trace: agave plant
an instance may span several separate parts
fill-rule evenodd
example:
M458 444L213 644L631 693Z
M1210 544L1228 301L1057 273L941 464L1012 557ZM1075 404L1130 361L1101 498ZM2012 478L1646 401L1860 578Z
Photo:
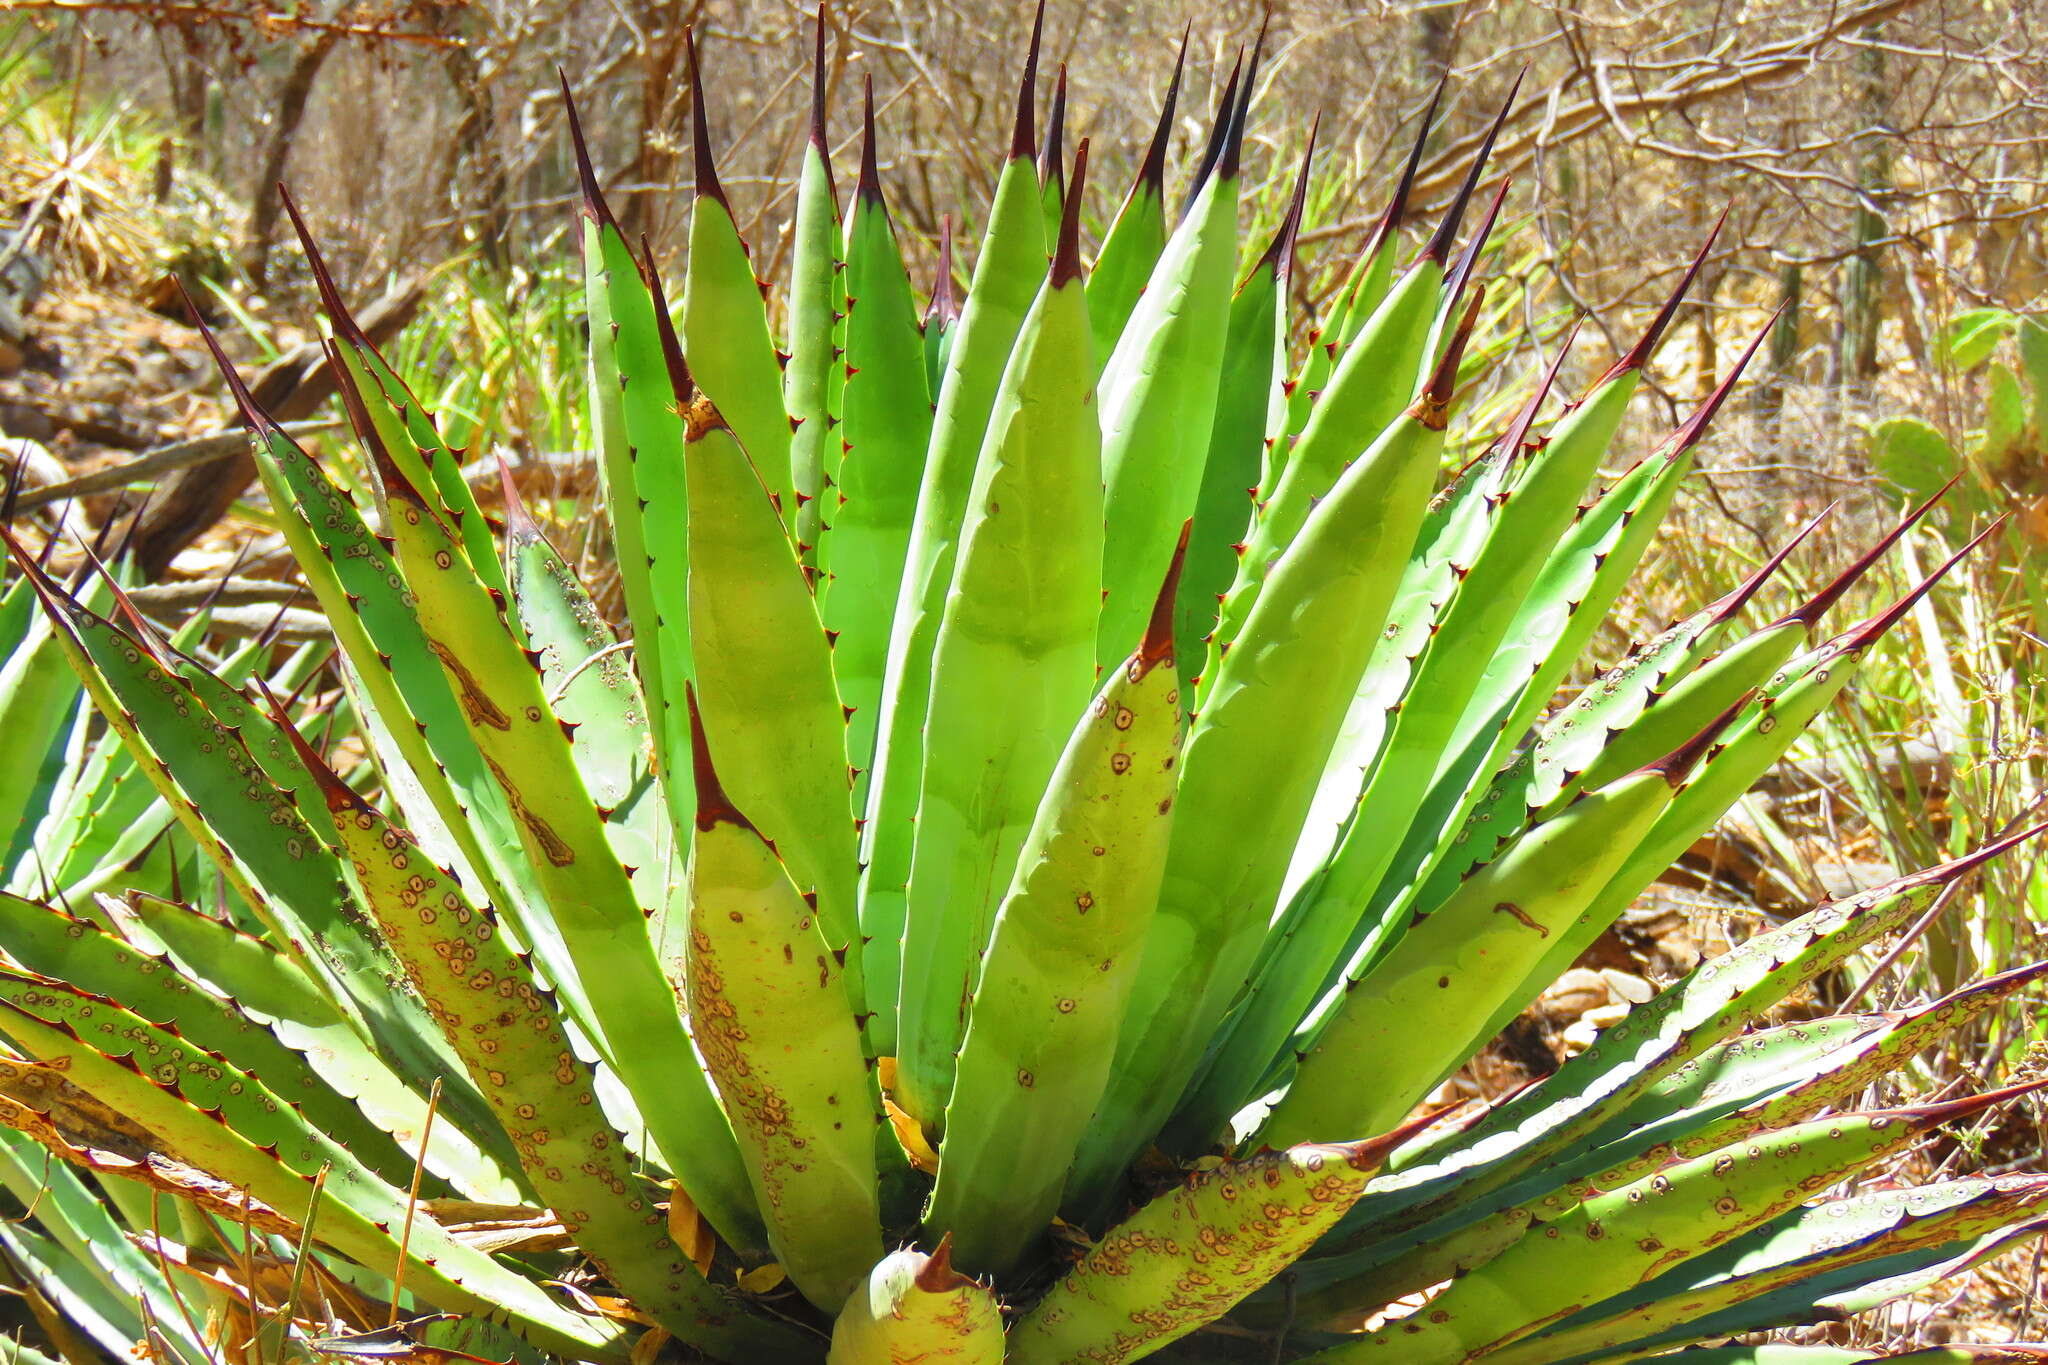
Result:
M252 403L225 359L275 516L334 629L346 707L371 762L342 774L271 691L62 586L11 538L19 571L132 764L219 876L208 908L8 898L0 923L0 1027L20 1056L0 1070L0 1117L60 1156L182 1200L185 1254L272 1265L210 1280L277 1349L405 1354L404 1336L308 1340L316 1327L437 1310L508 1327L497 1348L640 1362L665 1347L732 1362L1259 1360L1564 1363L1613 1359L1852 1313L1934 1283L2039 1232L2048 1182L2032 1175L1858 1188L1858 1175L2025 1087L1895 1110L1858 1107L1874 1081L2048 969L2023 968L1915 1009L1766 1026L1787 996L1903 928L2002 845L1814 909L1699 967L1540 1083L1475 1110L1431 1111L1430 1098L1782 755L1940 571L1879 616L1823 637L1823 616L1924 508L1789 613L1738 625L1785 555L1575 690L1567 686L1655 532L1735 374L1658 449L1631 461L1609 450L1679 296L1579 400L1550 415L1560 353L1506 432L1446 481L1441 473L1495 213L1458 247L1492 139L1429 241L1407 261L1399 228L1429 115L1385 214L1298 353L1289 282L1309 167L1272 243L1241 269L1239 162L1259 54L1232 74L1178 217L1164 200L1174 96L1099 249L1083 264L1088 147L1035 138L1036 40L967 291L943 281L922 321L882 189L871 96L858 186L841 216L818 106L796 200L792 273L772 313L720 189L699 81L696 190L680 309L612 221L579 128L592 425L626 623L608 622L507 479L503 525L483 513L458 451L357 327L306 235L362 460L312 457ZM318 1317L304 1283L317 1277L357 1310Z

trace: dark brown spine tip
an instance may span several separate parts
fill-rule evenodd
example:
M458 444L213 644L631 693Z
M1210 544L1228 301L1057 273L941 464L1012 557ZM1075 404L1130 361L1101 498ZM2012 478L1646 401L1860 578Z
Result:
M1406 215L1413 187L1448 81L1447 75L1440 79L1418 127L1402 174L1367 248L1368 252L1376 250L1395 232Z
M914 1276L913 1283L921 1292L937 1294L953 1292L973 1283L972 1279L954 1269L951 1260L951 1231L943 1235L939 1243Z
M1756 695L1752 688L1711 721L1695 735L1661 758L1640 767L1638 773L1658 775L1675 791L1681 788L1694 770L1711 752L1722 736Z
M672 319L662 285L646 237L642 236L642 253L637 262L643 280L650 292L659 340L677 411L684 411L692 405L698 394Z
M936 324L942 332L958 321L961 309L953 273L953 241L954 227L952 214L946 213L941 215L938 257L934 284L923 324L928 328Z
M233 364L228 358L182 282L174 280L190 317L228 387L246 425L256 432L269 432L277 429L275 423L257 405Z
M1305 210L1305 200L1312 161L1319 132L1320 116L1319 111L1313 119L1301 163L1287 211L1267 250L1260 259L1260 267L1272 270L1277 277L1291 277L1294 261L1295 247Z
M314 779L330 812L337 812L368 809L367 805L340 777L319 753L308 743L290 717L285 707L272 692L261 676L252 679L266 703L272 718L303 766Z
M1525 68L1519 75L1483 139L1466 177L1423 254L1443 266L1449 263L1459 229L1471 197L1479 184L1497 138L1514 105L1521 84L1527 73Z
M368 340L353 318L297 205L281 182L276 188L304 252L324 309L337 336L346 338L358 346L368 347Z
M1565 336L1558 352L1535 389L1508 429L1491 448L1513 458L1525 444L1544 403L1553 389L1558 375L1574 344L1583 322L1582 316L1575 319Z
M1064 194L1057 244L1050 271L1050 285L1055 289L1084 280L1081 252L1080 212L1085 191L1089 143L1084 137L1077 147L1071 184Z
M1949 1101L1917 1105L1889 1112L1906 1120L1915 1130L1924 1131L1972 1117L2013 1100L2048 1088L2048 1077Z
M1044 15L1044 0L1038 0L1020 84L1010 155L1010 159L1031 161L1036 153L1035 87Z
M1199 196L1220 161L1234 121L1244 55L1240 49L1221 97L1209 138L1196 174L1189 186L1181 210L1183 217Z
M695 192L698 196L711 198L730 211L729 203L718 179L711 143L704 89L692 25L685 27L684 36L691 89L694 153Z
M1155 667L1172 659L1175 652L1174 621L1178 592L1192 529L1192 517L1184 522L1136 654L1137 674L1141 677Z
M1264 15L1253 45L1230 121L1230 127L1217 169L1223 179L1236 179L1240 172L1242 151L1248 127L1249 111L1256 89L1256 80L1261 60L1270 14Z
M872 74L863 77L864 102L863 107L863 133L861 159L856 194L862 202L882 206L884 201L878 169L878 158L873 81Z
M1856 582L1918 522L1928 514L1956 484L1961 474L1951 479L1920 505L1910 511L1880 540L1846 567L1816 595L1774 624L1783 624L1796 621L1811 629Z
M695 826L700 831L708 831L722 824L731 824L750 830L756 828L731 802L716 774L693 685L686 683L686 702L689 719L695 800Z
M1191 33L1191 23L1184 28L1183 38L1153 135L1133 186L1133 194L1146 185L1163 198L1166 161L1170 147L1175 115Z
M1512 178L1504 178L1493 198L1479 229L1460 256L1447 281L1448 294L1453 303L1459 298L1475 270L1499 218L1506 196L1513 183Z
M2021 844L2048 833L2047 820L1982 846L1953 860L1913 872L1865 892L1860 897L1875 901L1906 893L1923 886L1945 886L1956 882Z
M1410 410L1410 415L1431 431L1442 431L1447 427L1451 401L1454 394L1464 353L1476 324L1485 294L1484 285L1474 290L1449 344L1433 371L1422 392Z
M1841 652L1852 652L1867 648L1891 629L1943 578L1965 557L2004 526L2010 513L2002 515L1930 573L1915 587L1886 610L1836 637L1834 643Z
M1667 459L1674 459L1697 444L1728 397L1741 376L1783 313L1782 308L1777 311L1752 340L1719 385L1688 421L1669 437L1662 452Z
M1048 116L1046 135L1038 156L1039 177L1042 186L1064 185L1063 145L1068 76L1066 63L1062 62L1058 68L1053 96Z
M1713 602L1706 609L1718 621L1729 620L1742 610L1753 597L1784 563L1791 553L1813 533L1840 505L1838 500L1831 503L1803 527L1761 566L1741 582L1734 590ZM1784 624L1783 618L1771 625Z
M1345 1151L1347 1161L1356 1171L1369 1172L1380 1168L1392 1153L1423 1133L1433 1129L1458 1110L1472 1104L1472 1100L1460 1100L1444 1106L1433 1108L1418 1116L1406 1120L1392 1129L1375 1137L1339 1145ZM1471 1117L1475 1120L1486 1111L1479 1109Z
M387 496L396 497L423 509L428 507L426 499L395 462L370 416L354 378L342 361L337 343L324 339L322 345L352 430L370 457Z
M826 114L826 5L820 2L816 14L811 122L809 133L811 144L829 161L829 149Z
M604 199L565 72L558 67L558 75L583 201L583 213L593 222L616 229L616 223Z
M1724 208L1676 286L1668 296L1650 325L1636 344L1615 363L1599 382L1604 383L1630 371L1645 368L1652 358L1680 305L1705 263L1727 219L1728 209Z
M497 451L496 458L506 513L505 519L508 538L516 543L529 544L542 539L542 533L525 502L510 465L501 451Z

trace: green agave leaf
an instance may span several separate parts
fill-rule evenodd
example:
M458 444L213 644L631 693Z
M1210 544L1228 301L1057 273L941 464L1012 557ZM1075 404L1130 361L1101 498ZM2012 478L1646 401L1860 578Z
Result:
M571 754L588 791L603 811L607 840L644 904L661 905L679 870L664 786L656 772L649 714L621 645L587 590L532 518L506 470L506 558L512 605L523 634L537 655L542 682L556 716L573 730Z
M300 755L317 779L357 887L421 994L434 1001L437 1022L509 1135L534 1190L599 1269L680 1340L721 1358L738 1361L767 1345L801 1340L763 1321L749 1323L713 1289L671 1239L648 1186L634 1170L627 1142L604 1120L589 1067L579 1061L525 959L508 945L490 908L473 905L447 873L434 867L418 845L356 795L307 748Z
M1195 512L1216 405L1229 318L1237 245L1238 156L1243 130L1238 124L1225 134L1225 150L1165 247L1096 385L1100 409L1105 536L1097 659L1103 668L1113 667L1143 630L1153 587L1161 580L1181 525Z
M464 722L518 820L522 846L579 979L604 986L589 993L597 1041L629 1092L664 1101L643 1106L644 1117L667 1165L720 1234L739 1248L758 1246L759 1225L746 1190L737 1146L702 1069L688 1063L693 1054L672 992L661 972L641 907L606 838L601 814L579 777L566 735L547 702L538 667L515 640L497 602L455 553L449 530L373 440L372 447L393 511L391 526L399 562L415 595L428 647L461 698Z
M977 1273L1008 1272L1042 1240L1058 1206L1069 1168L1107 1081L1121 1020L1163 875L1184 725L1172 627L1180 558L1176 558L1138 651L1110 677L1073 732L1039 808L981 964L947 1113L936 1184L923 1223L955 1245L961 1263Z
M634 628L633 664L645 699L658 771L673 768L682 738L680 692L693 672L682 566L687 564L687 497L681 455L683 433L658 326L667 313L656 273L637 262L604 201L565 79L563 93L583 196L583 246L589 341L589 394L598 469L626 607ZM689 793L684 783L672 782L666 792L678 825L687 820Z
M1086 1217L1110 1201L1129 1162L1159 1130L1201 1058L1188 1041L1211 1036L1248 974L1321 764L1392 597L1393 570L1409 553L1441 449L1454 358L1414 408L1345 473L1274 570L1268 592L1236 645L1224 657L1190 732L1165 881L1109 1086L1068 1191L1070 1216Z
M791 530L807 565L813 565L820 537L826 470L837 466L833 372L840 363L838 327L845 310L845 285L841 278L843 243L826 133L825 24L821 8L816 30L810 131L798 173L787 300L789 357L783 375L785 407L794 426L790 437L791 487L797 504L786 511L792 515Z
M1296 1310L1303 1318L1355 1316L1468 1270L1512 1243L1531 1222L1546 1221L1590 1198L1641 1178L1675 1160L1691 1158L1768 1129L1805 1121L1830 1106L1845 1104L1935 1041L1949 1036L2048 971L2046 965L2012 971L1910 1013L1835 1018L1784 1026L1730 1039L1662 1078L1612 1123L1512 1184L1470 1200L1454 1200L1443 1213L1416 1228L1397 1214L1376 1238L1354 1252L1308 1261L1298 1268Z
M885 1055L896 1050L900 954L887 950L904 938L915 823L924 778L925 726L933 687L933 656L965 531L978 460L1013 349L1043 280L1046 248L1030 154L1031 62L1027 62L1018 126L1024 152L1012 155L1001 171L967 298L951 338L892 626L862 841L861 923L864 936L884 949L871 954L868 976L874 1045Z
M791 425L783 400L782 361L771 337L762 282L758 280L717 176L710 144L707 107L693 35L685 33L692 94L696 179L688 242L688 272L682 308L681 331L684 353L691 357L697 382L724 415L785 513L797 505L790 464Z
M883 1253L876 1163L877 1139L885 1133L879 1098L847 1000L836 949L770 843L731 802L713 769L711 749L692 711L697 806L687 885L689 934L680 972L698 1046L727 1106L775 1256L807 1299L827 1312L836 1311Z
M621 1334L615 1326L562 1309L531 1282L450 1237L432 1218L413 1209L408 1235L407 1196L383 1182L252 1076L109 1001L48 979L0 971L0 1011L8 1034L35 1057L66 1068L70 1081L160 1136L169 1155L224 1179L272 1208L304 1208L316 1174L328 1170L319 1217L321 1240L370 1269L396 1268L405 1234L406 1283L431 1303L508 1321L543 1348L621 1359Z
M1351 1345L1335 1347L1306 1358L1325 1365L1378 1358L1386 1345L1399 1342L1404 1362L1453 1365L1477 1353L1500 1353L1563 1318L1675 1266L1720 1247L1941 1124L1979 1111L2003 1095L1942 1105L1842 1115L1788 1128L1678 1163L1590 1201L1530 1233L1432 1299L1420 1322L1407 1318Z
M1111 1365L1140 1358L1219 1318L1241 1299L1285 1269L1355 1201L1384 1154L1383 1145L1368 1142L1343 1145L1305 1145L1220 1164L1153 1200L1110 1231L1011 1329L1006 1360L1017 1365L1060 1365L1082 1359ZM1208 1254L1202 1269L1190 1274L1191 1252L1199 1246Z
M94 1190L67 1166L47 1160L47 1153L26 1136L0 1130L0 1179L55 1244L106 1290L108 1311L118 1306L132 1315L145 1306L156 1330L181 1361L194 1365L206 1359L206 1352L185 1328L176 1302L157 1266L136 1246ZM102 1343L110 1350L126 1350L142 1334L138 1331L123 1341Z
M1188 50L1185 36L1163 99L1159 119L1133 184L1104 236L1086 286L1092 353L1099 371L1109 361L1164 249L1168 238L1164 190L1165 165L1174 126L1174 117Z
M1179 662L1183 684L1193 688L1207 651L1200 647L1216 624L1216 607L1233 579L1267 453L1266 434L1273 421L1274 396L1288 366L1288 294L1314 136L1313 128L1290 206L1271 244L1233 297L1219 375L1215 412L1195 510L1175 637L1188 642Z
M943 1240L931 1256L906 1247L880 1260L845 1305L835 1322L827 1365L893 1365L912 1360L932 1365L996 1365L1004 1359L1004 1337L1000 1309L994 1295L980 1283L951 1269L948 1245Z
M1067 733L1092 695L1103 498L1090 367L1076 363L1088 343L1078 255L1078 220L1072 218L1007 367L970 490L967 522L935 649L900 978L896 1102L929 1129L939 1125L951 1086L976 965ZM1068 203L1078 207L1085 187L1085 160L1078 160Z
M871 768L895 608L917 512L923 466L932 431L932 409L917 314L909 281L879 180L871 80L859 183L846 219L844 390L839 452L827 452L827 475L837 491L826 496L823 519L830 527L817 559L825 572L819 588L820 613L834 637L832 663L848 713L845 749L858 769Z
M1844 1279L1896 1270L1903 1255L1932 1252L1946 1262L1971 1243L1988 1240L2009 1247L2021 1225L2033 1236L2048 1229L2040 1213L2048 1198L2048 1181L2036 1176L1960 1181L1866 1194L1791 1211L1774 1222L1499 1353L1503 1365L1554 1365L1567 1360L1604 1358L1624 1346L1632 1356L1648 1348L1714 1338L1727 1329L1718 1327L1735 1313L1756 1326L1792 1325L1795 1304L1801 1317L1816 1317L1811 1305Z
M1467 881L1356 983L1299 1064L1285 1097L1276 1104L1257 1135L1266 1144L1292 1142L1303 1131L1371 1133L1390 1127L1471 1054L1472 1018L1544 953L1552 936L1573 919L1658 819L1715 731L1710 729L1666 761L1587 795L1539 826ZM1355 1083L1362 1070L1371 1078L1363 1087Z
M191 1043L230 1060L241 1069L260 1076L273 1091L298 1107L312 1124L351 1149L362 1162L388 1184L402 1185L409 1180L415 1157L314 1070L311 1060L240 1009L234 999L201 989L180 972L163 970L167 963L135 949L99 927L60 910L0 894L0 945L12 962L36 974L68 982L79 989L121 1000L129 1009L174 1028Z
M1420 1206L1436 1209L1502 1187L1550 1155L1575 1145L1623 1114L1651 1087L1715 1045L1733 1036L1792 992L1880 937L1909 925L1951 883L2038 829L1844 900L1828 902L1711 960L1604 1032L1593 1047L1573 1058L1540 1085L1503 1102L1421 1163L1408 1165L1381 1177L1337 1235L1340 1241Z
M838 660L798 559L761 479L715 409L692 405L686 459L692 488L689 611L697 653L697 698L717 736L721 768L731 774L727 788L765 838L772 842L800 889L814 897L819 924L835 952L842 954L851 1009L862 1009L862 947L856 909L856 835L849 789L847 726L834 676Z
M427 1137L426 1168L474 1201L515 1204L523 1198L511 1150L494 1126L485 1134L488 1151L447 1117L429 1126L427 1100L413 1090L348 1025L320 984L274 947L188 906L133 892L123 902L104 896L99 905L120 934L141 953L162 958L182 976L207 985L241 1014L253 1017L310 1066L319 1080L353 1102L406 1153L400 1182L407 1179L423 1133ZM98 989L88 980L23 959L31 969ZM127 1000L131 996L111 986L101 992ZM182 997L166 982L156 989ZM279 1080L250 1060L259 1074Z

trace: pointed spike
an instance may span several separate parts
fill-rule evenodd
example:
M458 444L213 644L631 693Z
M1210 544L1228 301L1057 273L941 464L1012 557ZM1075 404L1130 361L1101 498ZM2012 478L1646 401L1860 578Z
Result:
M494 450L506 509L506 526L509 539L530 544L542 538L542 533L525 501L502 450Z
M606 203L591 158L565 72L558 65L558 74L583 201L583 214L601 226L618 227Z
M1062 62L1057 69L1056 82L1048 117L1046 134L1038 155L1039 177L1042 186L1057 184L1064 186L1063 143L1068 87L1067 63Z
M694 152L695 192L698 197L708 197L730 210L730 206L718 178L711 144L705 96L694 35L694 24L684 28L684 38L691 90Z
M872 74L863 77L864 99L862 152L856 194L862 201L878 205L884 203L877 165L877 138Z
M1682 787L1687 777L1708 754L1718 740L1754 697L1756 689L1750 689L1697 733L1664 756L1639 768L1638 773L1654 773L1660 775L1674 791Z
M1413 185L1449 79L1446 74L1439 82L1419 126L1401 177L1377 227L1368 241L1366 255L1377 251L1398 228L1406 213Z
M1294 250L1305 209L1305 201L1312 161L1319 132L1320 116L1319 111L1313 119L1289 206L1273 239L1260 261L1260 266L1272 269L1277 276L1283 278L1291 277L1294 261Z
M686 701L689 718L693 773L696 797L695 827L701 831L709 831L721 823L737 825L758 834L755 826L733 805L716 775L693 685L686 683Z
M1131 192L1135 194L1141 186L1148 186L1163 198L1165 166L1174 127L1174 120L1192 29L1191 21L1184 29L1183 38L1154 132Z
M1424 1132L1434 1127L1449 1114L1471 1101L1459 1101L1450 1105L1431 1109L1421 1115L1409 1118L1386 1132L1375 1137L1337 1145L1346 1149L1348 1163L1355 1169L1361 1171L1377 1170L1393 1152ZM1473 1116L1474 1120L1483 1115L1483 1110Z
M1221 158L1232 128L1244 55L1240 49L1223 92L1207 144L1196 174L1190 184L1183 201L1180 214L1184 217L1202 191Z
M1947 885L1955 882L2017 846L2048 832L2048 821L2044 821L1980 847L1955 859L1899 877L1892 881L1845 899L1867 900L1871 903L1927 885Z
M1853 652L1867 647L1885 634L1901 619L1958 563L1992 535L2001 529L2010 517L2009 513L2001 516L1929 574L1915 587L1885 611L1838 635L1832 643L1842 652Z
M1797 621L1811 629L1855 583L1919 521L1937 505L1962 477L1959 472L1919 506L1910 511L1878 542L1846 567L1814 597L1773 624L1781 624Z
M1715 390L1687 422L1669 437L1660 452L1666 459L1674 459L1697 444L1744 371L1784 312L1782 305L1758 332Z
M1732 591L1711 603L1705 608L1718 623L1732 619L1783 564L1792 552L1814 532L1840 505L1839 499L1831 503L1812 519L1763 564ZM1779 625L1792 618L1786 617L1770 624Z
M429 510L427 500L395 462L370 416L356 383L341 359L337 342L323 339L322 344L347 416L354 433L370 456L388 496L396 496L424 510Z
M1450 344L1435 368L1423 391L1409 410L1409 414L1430 430L1441 431L1447 426L1451 400L1455 391L1460 365L1485 296L1485 288L1481 286L1475 290Z
M650 248L643 234L642 241L642 254L638 261L643 280L650 291L659 339L675 402L679 412L687 410L697 397L694 382L672 320L658 272L655 268Z
M954 1269L951 1260L951 1232L947 1231L942 1237L937 1246L914 1277L914 1283L919 1290L929 1293L946 1293L976 1282Z
M826 110L826 5L821 1L816 11L812 103L812 114L809 135L812 146L818 150L826 165L828 180L830 176Z
M1494 443L1490 450L1503 451L1511 460L1525 443L1546 399L1552 390L1563 363L1571 351L1584 320L1583 315L1574 320L1559 350L1539 384L1502 437Z
M1447 291L1454 307L1473 273L1500 215L1507 194L1513 182L1511 177L1504 179L1498 188L1479 229L1461 255L1447 282Z
M1526 66L1516 80L1484 138L1464 181L1423 254L1443 266L1448 265L1462 219L1471 198L1479 183L1498 136L1513 107L1521 85L1527 74Z
M1175 647L1173 624L1179 586L1191 534L1192 522L1192 517L1184 523L1136 655L1139 678L1158 665L1172 659Z
M290 717L288 712L261 677L257 676L253 681L267 704L273 720L318 786L330 812L371 809L341 778L320 754L308 743Z
M1595 388L1631 371L1644 368L1649 363L1683 299L1702 268L1727 219L1729 208L1724 208L1690 264L1641 338L1596 383Z
M276 187L304 252L322 304L336 335L360 347L368 347L368 339L352 316L298 207L284 185L280 182Z
M1036 143L1035 88L1044 15L1044 0L1038 1L1020 84L1010 155L1011 160L1030 160L1035 157Z
M1913 1018L1939 1014L1963 1002L1985 997L1995 1001L2048 977L2048 959L2017 967L1962 987L1939 999L1902 1014L1900 1018Z
M1081 256L1080 223L1080 209L1084 197L1090 140L1083 138L1077 148L1071 186L1065 195L1056 251L1052 262L1049 283L1052 288L1058 289L1083 279L1084 273Z
M941 215L938 261L933 289L923 323L928 329L936 320L943 329L952 326L960 318L961 308L953 273L953 251L954 227L951 212Z
M256 404L252 396L211 330L205 323L195 303L180 280L179 291L194 324L228 387L246 425L256 432L282 431Z
M1256 80L1270 16L1270 12L1262 17L1231 118L1231 126L1219 164L1219 173L1223 179L1234 179L1239 175L1242 149L1247 132L1250 106L1256 90Z
M1888 1112L1905 1120L1917 1130L1924 1131L1972 1117L2013 1100L2048 1088L2048 1077L2029 1082L2012 1085L1955 1100L1906 1107Z

